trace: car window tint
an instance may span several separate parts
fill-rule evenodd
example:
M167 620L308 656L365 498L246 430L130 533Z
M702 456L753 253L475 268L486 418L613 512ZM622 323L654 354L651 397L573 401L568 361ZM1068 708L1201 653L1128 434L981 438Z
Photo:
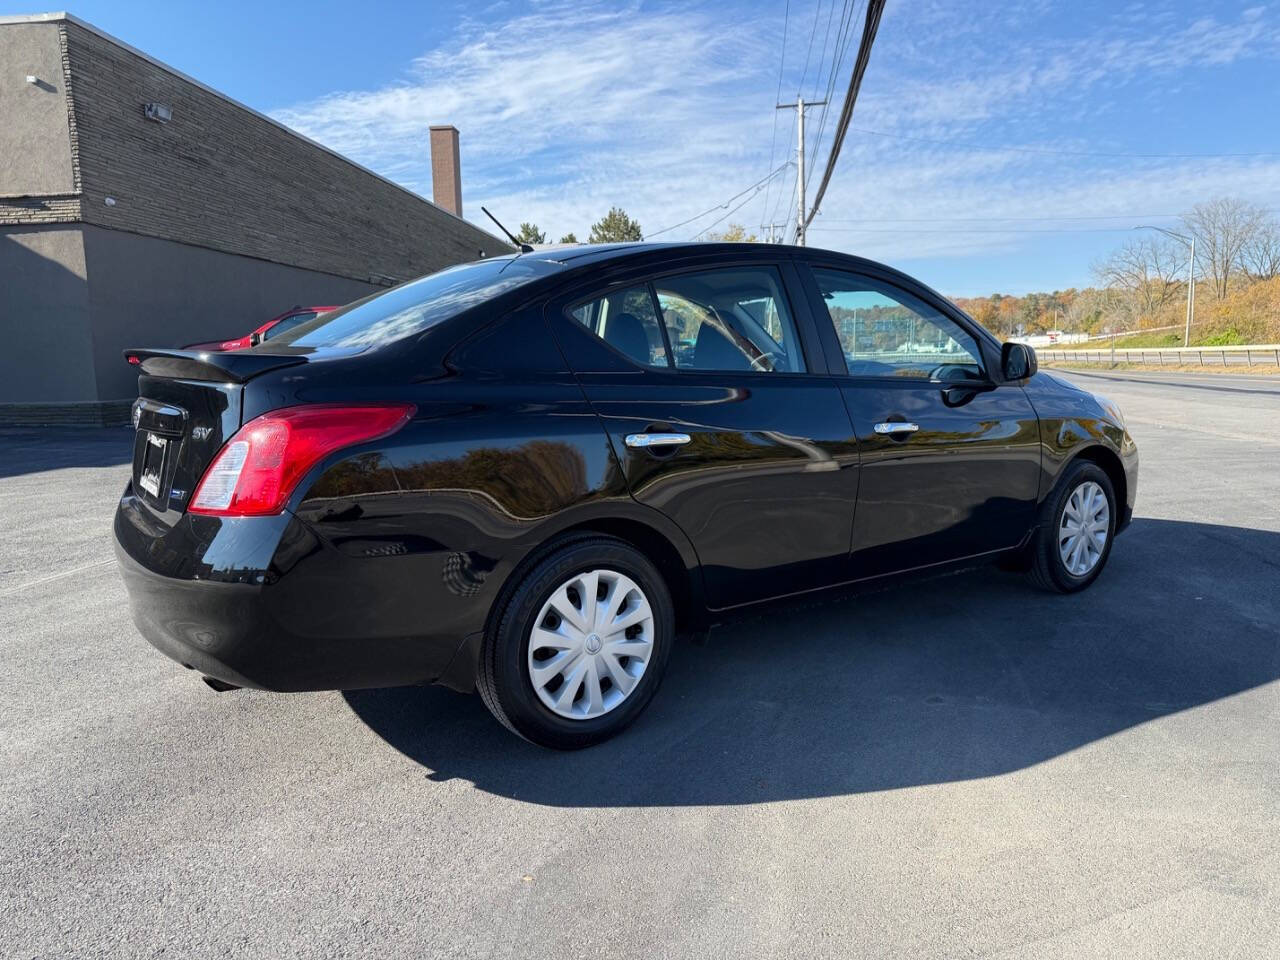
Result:
M301 312L284 318L264 332L262 340L270 340L291 329L318 316L315 312Z
M636 363L647 366L667 367L669 362L649 287L642 285L616 291L571 308L570 315L587 329Z
M979 349L973 337L930 305L906 292L868 277L841 271L820 268L813 271L844 354L849 374L860 376L890 376L936 380L967 380L984 378Z
M804 366L793 320L783 297L780 277L772 267L718 269L658 279L654 284L677 368L696 370L776 372L802 372Z

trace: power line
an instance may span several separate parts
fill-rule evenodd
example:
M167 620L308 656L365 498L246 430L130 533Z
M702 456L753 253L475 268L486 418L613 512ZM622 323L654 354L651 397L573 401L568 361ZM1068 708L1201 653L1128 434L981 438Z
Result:
M826 168L814 200L813 206L806 216L802 214L803 224L796 225L798 230L805 228L811 223L819 208L832 176L848 127L882 14L885 0L868 0L862 37L854 65L844 103L833 140Z
M831 218L823 217L822 224L839 223L931 223L940 222L963 223L1039 222L1117 220L1180 218L1185 214L1147 214L1102 215L1080 216L1075 215L1065 216L1005 217L938 217L916 218L895 217L883 218Z
M1002 234L1017 233L1040 234L1103 233L1127 233L1133 230L1133 226L1097 228L1021 228L1017 227L999 228L919 228L915 227L895 228L871 228L855 227L809 226L808 231L892 234L917 233L928 234Z
M796 186L795 181L791 180L791 189L779 192L767 219L771 223L778 221L778 214L783 202L789 194L794 195ZM784 234L788 231L793 211L787 213L786 217L783 218L784 226L783 230ZM793 116L791 129L794 134L795 127L795 119ZM765 227L761 223L762 229Z
M814 20L806 51L806 56L800 79L797 86L797 99L801 97L809 68L818 25L821 21L822 4L823 0L818 0L814 13ZM835 0L831 0L821 57L815 76L815 90L821 82L822 65L825 60L835 5ZM767 221L770 225L776 220L778 208L786 194L780 193L771 211L769 207L770 188L766 190L763 211L767 211ZM775 156L777 119L775 110L770 165ZM803 132L803 118L793 118L792 132L796 131L796 125ZM796 185L797 191L803 182L804 170L798 167ZM783 71L780 63L779 82L776 99L780 99ZM783 55L785 58L785 28L786 22L784 18L784 46ZM767 227L762 219L761 230ZM786 11L789 15L789 0ZM790 215L786 220L790 223Z
M647 234L644 239L648 240L660 235L682 227L718 210L727 207L736 199L750 193L753 198L764 186L781 172L791 165L791 161L787 161L747 188L735 194L724 201L684 221Z
M807 49L805 62L800 80L797 87L797 99L802 95L804 83L807 76L814 40L816 36L816 30L821 18L821 14L822 0L818 0L817 6L815 10L814 22ZM819 64L819 72L821 68Z
M828 102L823 106L819 120L817 137L814 142L813 157L808 175L812 174L822 142L833 96L838 73L844 64L845 56L853 37L851 29L862 3L855 4L849 0L845 0L840 26L837 35L833 59L823 99ZM815 91L814 99L818 98Z
M824 40L817 70L815 74L815 82L811 98L816 100L818 91L822 84L822 75L823 67L826 63L828 46L830 41L831 29L836 5L834 0L832 0L829 8L827 24L824 33ZM846 9L850 0L844 0Z
M768 219L771 223L777 221L779 209L788 194L794 194L795 190L795 182L793 178L790 190L779 192ZM794 214L794 210L789 210L783 219L782 224L782 231L784 235L789 231L790 227L791 219ZM794 129L794 120L793 118L792 129Z
M740 203L694 235L692 239L695 240L707 233L711 229L731 216L753 199L754 194L748 196Z
M993 152L1012 152L1042 155L1128 159L1207 159L1230 158L1254 158L1280 156L1280 152L1228 153L1122 153L1082 151L997 145L916 137L861 128L849 128L854 132L867 135L912 142Z
M782 47L779 67L777 89L775 101L780 98L785 63L787 28L788 30L790 0L787 0L784 15L784 23L782 35ZM772 129L770 158L768 166L771 170L776 156L777 114L775 110ZM765 194L764 207L768 209L770 189L766 188Z

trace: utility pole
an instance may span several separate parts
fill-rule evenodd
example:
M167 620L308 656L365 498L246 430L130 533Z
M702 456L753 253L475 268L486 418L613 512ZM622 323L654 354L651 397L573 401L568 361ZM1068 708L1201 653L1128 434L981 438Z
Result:
M797 100L794 104L778 104L775 109L797 109L797 204L796 245L805 246L806 214L805 191L805 109L814 106L826 105L827 101L804 101L802 95L798 95Z
M1195 288L1194 268L1195 264L1195 235L1189 237L1161 227L1149 225L1143 225L1133 229L1152 229L1179 241L1189 246L1190 250L1188 269L1188 293L1183 347L1189 347L1191 328L1194 318L1195 304L1194 300Z
M779 242L775 235L775 230L784 230L787 223L770 223L761 226L768 231L768 243L773 244Z

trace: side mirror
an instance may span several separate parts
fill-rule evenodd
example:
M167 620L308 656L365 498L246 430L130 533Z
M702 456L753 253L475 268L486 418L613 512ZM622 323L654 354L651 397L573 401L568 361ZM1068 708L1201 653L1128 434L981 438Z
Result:
M1005 381L1013 381L1025 379L1035 374L1038 369L1038 364L1036 354L1033 348L1023 343L1011 342L1006 342L1002 345L1001 354L1002 373Z
M250 347L255 347L260 344L263 340L262 334L255 332L250 335Z

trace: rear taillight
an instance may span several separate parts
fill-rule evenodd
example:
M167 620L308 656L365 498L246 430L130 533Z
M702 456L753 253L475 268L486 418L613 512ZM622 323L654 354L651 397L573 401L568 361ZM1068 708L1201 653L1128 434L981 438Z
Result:
M414 405L322 405L318 404L276 409L245 424L218 453L199 483L188 508L192 513L227 516L278 514L304 475L325 456L340 449L384 437L400 428L414 414Z

